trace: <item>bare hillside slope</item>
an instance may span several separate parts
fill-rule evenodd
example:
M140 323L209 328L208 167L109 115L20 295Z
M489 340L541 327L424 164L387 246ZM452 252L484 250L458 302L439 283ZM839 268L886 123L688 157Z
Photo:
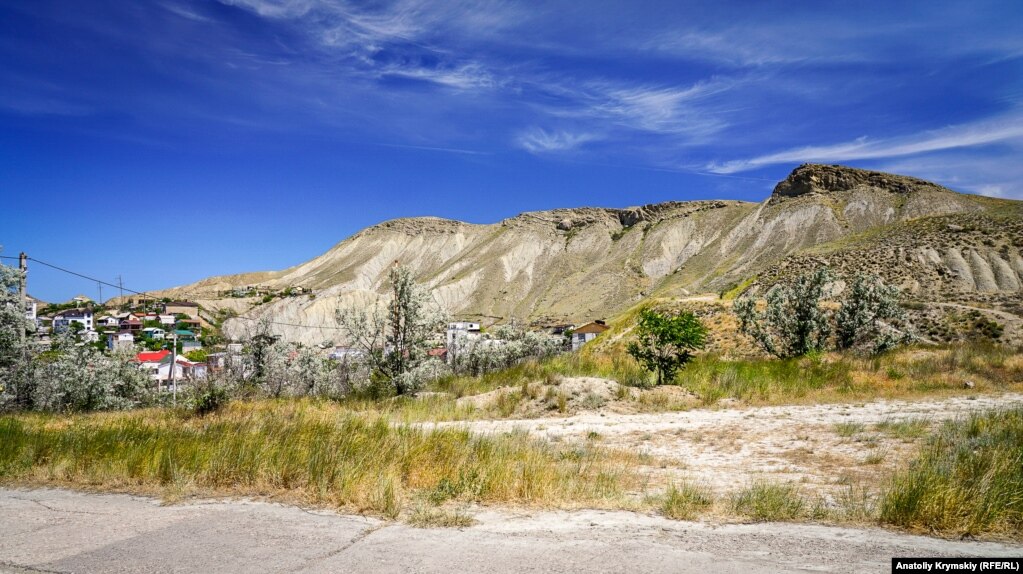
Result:
M943 269L957 296L996 292L1012 297L1023 290L1023 262L1018 241L1006 237L993 246L976 244L975 222L997 217L1020 224L1020 203L961 194L919 179L837 166L803 165L777 185L771 196L761 203L730 201L672 202L625 209L579 208L526 213L488 226L435 218L412 218L387 221L355 234L315 259L284 271L218 277L159 293L163 296L192 298L210 309L229 306L244 315L226 324L228 336L242 337L257 316L272 316L275 322L324 327L313 329L279 324L274 327L287 338L313 344L335 339L333 312L339 305L368 304L384 289L388 269L395 261L411 266L449 313L490 323L514 320L541 324L613 316L649 296L680 296L695 292L720 291L755 276L783 274L786 262L818 255L823 248L837 253L846 241L865 254L886 271L905 271L904 259L920 263L899 279L922 296L944 296L949 290L930 283ZM252 286L279 292L291 287L310 289L314 295L278 298L245 311L260 299L242 300L226 298L226 291L239 286ZM919 223L941 217L938 227ZM869 251L884 244L883 257Z

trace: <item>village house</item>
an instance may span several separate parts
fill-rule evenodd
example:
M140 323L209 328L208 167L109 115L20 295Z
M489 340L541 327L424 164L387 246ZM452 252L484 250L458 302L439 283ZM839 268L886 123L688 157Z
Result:
M593 340L600 334L609 329L603 320L598 320L582 326L572 332L572 350L577 351L586 343Z
M160 363L166 359L169 363L170 359L171 351L164 349L164 350L149 352L141 352L136 355L136 361L139 365L139 369L148 374L151 378L155 380L157 375Z
M558 336L564 335L566 331L570 331L575 329L576 325L572 324L563 324L550 327L550 334Z
M198 332L201 327L201 323L199 319L184 319L177 321L177 324L186 329L192 330L194 332Z
M131 317L121 320L119 324L119 328L123 331L129 331L134 333L141 331L142 327L142 321L137 318L133 315L129 316Z
M115 316L106 315L99 318L96 322L98 327L115 328L119 326L120 322Z
M362 349L340 346L336 346L334 350L329 355L330 359L342 361L346 361L359 358L365 355Z
M115 333L107 333L107 349L114 350L124 348L132 349L134 345L134 335L129 331L123 331Z
M462 341L479 337L481 332L480 324L472 322L453 322L448 324L446 336L446 347L453 352L454 348Z
M154 352L140 352L136 357L136 361L139 365L139 369L147 374L150 378L159 384L169 382L172 375L171 363L173 354L168 349ZM206 377L207 364L190 361L181 355L174 356L173 378L178 381L185 382Z
M209 353L206 361L209 371L215 371L222 370L229 367L233 369L243 369L246 364L246 357L240 354L225 352Z
M27 296L25 302L25 315L26 319L33 322L37 322L38 312L40 301L30 296Z
M79 305L85 305L89 304L93 302L91 299L86 296L82 295L78 295L73 297L71 301Z
M170 314L158 314L158 319L161 324L166 327L171 327L175 325L176 319L174 315Z
M176 356L174 372L174 380L181 382L192 381L205 378L207 373L207 367L206 363L193 362L180 355ZM163 382L167 382L171 380L171 368L170 361L166 360L160 364L156 373L156 380Z
M152 340L161 340L165 339L166 332L164 329L153 327L149 327L147 328L143 328L141 332L143 337L144 338Z
M48 317L43 315L38 315L35 322L36 324L36 331L37 335L41 336L49 334L52 330L52 317Z
M94 329L94 316L92 310L88 309L74 309L59 313L54 316L52 328L55 333L65 332L73 321L79 323L84 327L86 331Z

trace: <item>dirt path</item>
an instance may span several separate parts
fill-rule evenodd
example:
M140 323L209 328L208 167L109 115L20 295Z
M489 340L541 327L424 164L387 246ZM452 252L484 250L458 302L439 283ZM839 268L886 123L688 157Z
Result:
M709 526L626 512L520 512L485 510L475 514L480 524L464 529L415 529L404 524L257 502L199 502L164 507L152 499L122 495L85 494L61 490L0 490L0 573L102 573L419 572L535 573L558 572L700 572L755 574L782 572L889 572L892 556L1019 556L1023 547L989 543L947 541L878 530L780 524Z
M937 423L975 411L1023 403L1023 394L998 395L917 401L879 401L861 404L785 406L738 409L698 410L670 413L630 415L594 412L567 417L520 420L492 420L439 424L443 426L465 426L478 433L498 433L520 429L552 441L590 440L603 446L651 455L657 459L648 470L656 485L686 476L720 492L738 489L757 479L798 482L806 489L828 494L871 480L906 462L921 437Z

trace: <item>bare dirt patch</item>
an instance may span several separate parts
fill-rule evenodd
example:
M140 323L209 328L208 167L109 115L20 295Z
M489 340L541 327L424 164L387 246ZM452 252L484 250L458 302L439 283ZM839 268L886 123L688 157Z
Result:
M563 417L442 423L437 426L458 425L479 433L500 433L521 430L550 441L592 441L606 447L650 456L648 490L682 479L695 481L719 493L733 492L758 480L798 483L803 490L831 496L888 475L911 458L925 432L898 432L901 423L927 427L975 411L998 408L1023 403L1022 394L1007 394L999 396L965 397L916 401L883 400L867 403L760 407L737 409L705 409L653 414L625 414L599 410Z

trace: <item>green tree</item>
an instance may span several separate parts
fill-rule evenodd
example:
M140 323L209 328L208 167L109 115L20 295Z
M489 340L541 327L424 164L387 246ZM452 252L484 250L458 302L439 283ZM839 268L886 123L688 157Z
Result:
M781 358L800 356L825 350L831 331L829 316L820 306L826 284L832 280L832 275L826 267L821 267L810 273L800 275L792 285L779 284L771 288L766 295L766 309L762 312L757 311L755 299L748 297L738 298L732 307L740 322L740 331L750 336L767 352Z
M906 318L905 313L899 305L899 291L897 287L884 284L878 276L859 274L854 280L836 315L836 344L839 349L867 349L869 353L878 354L884 352L911 339L911 335L895 326L904 324Z
M703 348L706 341L707 329L693 313L687 311L675 314L660 313L646 307L640 311L637 329L637 339L629 343L627 351L648 370L657 372L657 385L673 379L678 370L684 367L693 358L693 352Z

